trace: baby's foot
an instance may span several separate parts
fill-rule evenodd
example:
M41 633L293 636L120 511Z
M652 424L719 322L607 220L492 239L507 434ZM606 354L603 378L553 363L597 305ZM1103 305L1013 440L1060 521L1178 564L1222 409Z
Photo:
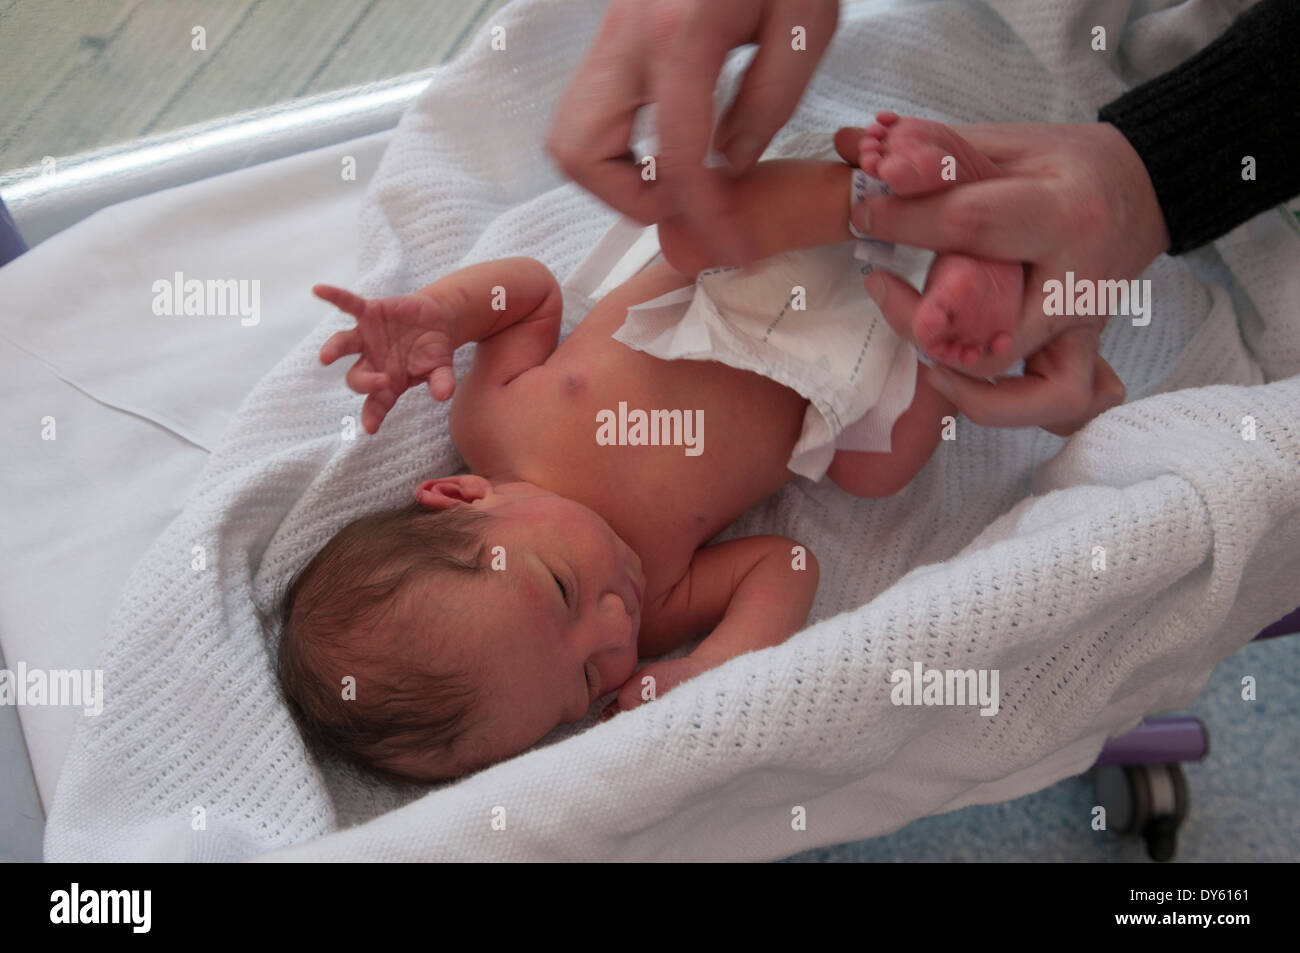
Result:
M1024 275L1022 265L982 260L955 253L939 254L929 273L924 294L915 313L912 335L930 357L953 366L974 364L987 354L1008 354L1021 312ZM996 165L946 125L912 118L901 119L893 112L881 112L859 141L860 167L868 174L885 182L894 194L905 197L925 195L958 184L997 177L1001 174Z

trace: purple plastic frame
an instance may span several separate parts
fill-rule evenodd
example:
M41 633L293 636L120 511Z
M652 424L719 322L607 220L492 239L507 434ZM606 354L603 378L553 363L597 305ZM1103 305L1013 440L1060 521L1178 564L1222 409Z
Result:
M1203 760L1209 753L1209 740L1205 726L1199 719L1188 716L1166 716L1146 719L1136 728L1121 737L1107 740L1094 766L1111 765L1162 764ZM1300 633L1300 607L1261 632L1252 641Z

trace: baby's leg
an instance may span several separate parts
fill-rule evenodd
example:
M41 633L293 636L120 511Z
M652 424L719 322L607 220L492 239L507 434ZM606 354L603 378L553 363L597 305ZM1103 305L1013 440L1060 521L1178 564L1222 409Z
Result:
M940 440L944 417L958 415L955 405L931 386L918 366L916 390L912 404L896 421L891 431L891 452L838 451L826 473L838 486L855 496L877 498L893 495L907 485L926 464Z
M1010 334L1018 324L1023 293L1023 267L1019 264L985 261L954 253L943 253L936 258L927 281L925 294L914 318L913 333L917 341L932 358L955 367L974 363L986 353L1007 354L1012 346ZM936 122L900 117L891 112L881 112L860 141L860 165L866 173L885 182L894 194L906 197L924 195L961 183L997 177L1001 173L995 164L948 127Z

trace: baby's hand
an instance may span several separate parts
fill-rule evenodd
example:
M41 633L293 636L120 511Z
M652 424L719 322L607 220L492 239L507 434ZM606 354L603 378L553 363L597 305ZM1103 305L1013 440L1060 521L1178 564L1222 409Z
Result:
M375 433L399 397L416 382L427 379L429 390L435 400L447 400L456 388L452 359L456 348L451 317L430 297L415 294L368 300L343 289L327 285L315 285L312 293L356 318L357 327L332 335L321 348L320 359L326 366L348 354L362 355L346 375L347 384L356 392L368 395L362 409L361 424L368 433Z
M662 695L678 685L695 677L707 669L702 663L688 656L672 660L653 662L638 670L621 688L616 699L602 712L602 720L608 719L621 711L631 710Z

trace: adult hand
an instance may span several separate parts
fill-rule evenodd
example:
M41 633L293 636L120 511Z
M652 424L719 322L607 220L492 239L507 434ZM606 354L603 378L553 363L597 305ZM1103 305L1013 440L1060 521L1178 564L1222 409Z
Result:
M1033 355L1070 327L1092 328L1093 337L1075 337L1061 343L1039 365L1039 374L993 387L948 371L926 373L973 420L990 426L1042 426L1059 433L1063 411L1096 406L1097 412L1122 400L1123 392L1108 365L1102 373L1082 342L1098 339L1106 318L1046 315L1044 311L1045 283L1073 271L1076 281L1136 278L1171 242L1145 165L1122 134L1108 123L1042 124L984 124L956 127L957 132L1000 167L1001 177L966 183L922 197L877 196L862 203L854 210L855 224L876 238L975 257L1027 263L1021 318L1008 355L987 355L962 370L987 377L1001 372L1021 357ZM903 337L916 342L910 331L918 296L907 294L900 279L887 275L886 318ZM845 128L836 133L836 149L845 160L856 165L861 129Z
M986 426L1015 426L1036 425L1058 436L1069 436L1106 410L1123 403L1127 390L1107 361L1098 354L1099 332L1094 326L1076 326L1061 333L1025 359L1024 376L1003 378L1000 383L992 384L946 370L942 372L941 391L974 422Z
M718 265L744 265L755 259L754 249L744 232L730 183L733 171L703 167L713 132L715 86L727 53L735 47L754 42L760 46L731 105L712 136L713 148L727 156L735 173L748 170L792 114L838 23L839 0L613 0L592 46L559 105L546 147L567 175L610 206L646 225L681 216L693 244L710 250ZM648 167L628 149L637 109L652 102L659 104L656 120L659 144L653 180L642 177Z

